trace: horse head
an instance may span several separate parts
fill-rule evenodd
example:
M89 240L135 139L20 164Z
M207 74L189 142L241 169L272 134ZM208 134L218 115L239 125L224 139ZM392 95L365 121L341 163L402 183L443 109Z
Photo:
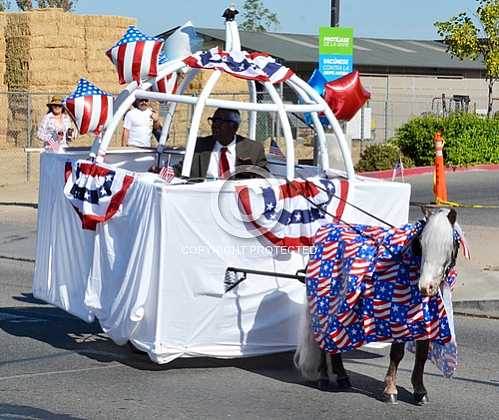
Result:
M434 208L425 207L423 210L426 217L426 223L421 234L419 239L421 247L421 266L419 282L419 289L424 296L432 296L436 294L441 284L446 278L450 269L454 266L456 259L459 246L454 237L454 226L456 223L456 213L454 209Z

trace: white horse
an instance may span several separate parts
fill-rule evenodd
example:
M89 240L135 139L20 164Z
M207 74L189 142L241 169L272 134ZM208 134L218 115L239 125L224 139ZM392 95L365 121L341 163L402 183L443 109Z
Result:
M420 265L415 272L420 272L419 279L415 277L421 295L428 297L435 296L456 260L459 243L455 240L454 229L456 222L456 211L447 209L425 209L426 221L422 229L401 252L405 253L408 251L418 255L417 261ZM327 353L321 349L311 327L312 317L309 304L304 305L305 309L300 327L298 347L294 357L294 363L304 377L311 380L318 381L318 386L322 389L330 384L327 363L332 362L330 368L337 376L337 383L340 388L349 388L351 384L347 373L343 366L341 352ZM422 404L428 402L427 392L423 382L423 376L425 364L428 357L429 338L416 339L416 353L414 369L411 377L414 390L414 396L417 403ZM396 378L398 365L403 358L405 343L394 340L391 340L390 363L385 379L385 388L383 394L383 400L388 403L397 404L397 397ZM308 268L307 273L307 283L310 275ZM318 231L318 241L322 241Z

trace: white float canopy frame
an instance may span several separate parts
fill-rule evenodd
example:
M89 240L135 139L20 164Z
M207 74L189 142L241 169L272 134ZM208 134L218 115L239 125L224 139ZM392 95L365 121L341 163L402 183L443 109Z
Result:
M115 102L114 114L101 139L95 139L90 155L102 163L113 135L124 115L136 99L147 99L170 103L160 139L159 150L165 145L176 104L181 103L195 105L187 141L181 176L189 177L201 119L205 107L224 108L248 111L249 137L254 140L256 131L256 112L274 112L278 115L283 131L286 148L286 177L291 181L295 176L295 155L291 127L287 113L310 113L317 135L319 151L319 165L324 172L330 168L324 129L317 114L324 113L335 134L345 166L345 171L348 178L353 179L355 175L349 149L343 132L331 109L317 91L295 74L286 83L304 103L300 104L285 104L272 83L267 82L263 84L273 103L257 103L255 81L248 81L249 101L245 102L220 99L211 99L210 95L222 73L219 69L214 71L198 97L188 96L183 94L193 76L197 73L198 69L188 69L186 77L180 87L178 95L148 91L154 83L171 74L186 68L182 57L159 66L158 76L139 85L134 81L124 89ZM226 21L226 51L240 51L240 39L236 21Z

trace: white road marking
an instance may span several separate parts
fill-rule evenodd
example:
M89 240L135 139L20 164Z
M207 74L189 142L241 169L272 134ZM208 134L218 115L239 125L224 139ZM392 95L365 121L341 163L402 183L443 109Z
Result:
M61 371L54 371L35 373L17 375L4 377L0 377L0 381L15 379L27 378L41 376L72 373L84 372L102 369L106 369L125 366L123 364L115 363L109 365L78 369L65 370Z

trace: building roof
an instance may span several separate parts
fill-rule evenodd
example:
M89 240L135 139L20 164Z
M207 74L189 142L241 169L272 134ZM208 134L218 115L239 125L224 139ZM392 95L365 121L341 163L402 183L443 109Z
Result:
M354 65L363 67L404 68L471 70L484 70L484 65L478 61L453 59L446 51L446 47L441 41L384 39L370 38L354 38ZM284 62L317 63L319 54L318 43L318 35L312 35L266 32L249 32L241 31L240 36L242 47L247 50L267 52L274 57ZM221 48L225 39L225 29L196 28L197 33L207 41L220 41ZM160 35L166 37L172 33L176 27Z

